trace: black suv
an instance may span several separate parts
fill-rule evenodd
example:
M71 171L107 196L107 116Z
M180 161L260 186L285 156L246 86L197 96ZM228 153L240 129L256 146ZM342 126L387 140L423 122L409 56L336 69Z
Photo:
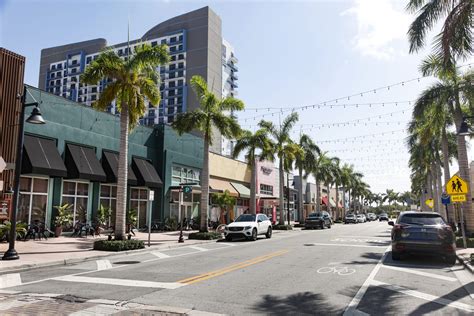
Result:
M379 221L389 221L388 215L385 213L381 213L379 216Z
M306 229L319 228L324 229L324 227L331 228L331 218L328 212L324 211L320 212L312 213L305 219L305 227Z

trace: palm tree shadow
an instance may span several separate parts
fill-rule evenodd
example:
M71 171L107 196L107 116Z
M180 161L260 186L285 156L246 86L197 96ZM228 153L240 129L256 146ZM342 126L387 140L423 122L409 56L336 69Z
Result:
M322 294L309 292L301 292L285 296L264 295L261 301L253 307L254 310L260 313L275 315L305 315L303 314L312 315L320 314L329 315L340 315L343 311L329 304Z

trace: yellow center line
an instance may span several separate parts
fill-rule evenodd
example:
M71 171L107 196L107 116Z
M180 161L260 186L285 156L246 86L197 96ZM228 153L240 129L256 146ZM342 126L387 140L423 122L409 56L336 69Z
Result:
M243 268L265 261L277 256L280 256L288 252L288 249L279 251L255 258L239 263L220 269L192 277L178 281L176 282L188 284L187 285L199 282L215 277Z

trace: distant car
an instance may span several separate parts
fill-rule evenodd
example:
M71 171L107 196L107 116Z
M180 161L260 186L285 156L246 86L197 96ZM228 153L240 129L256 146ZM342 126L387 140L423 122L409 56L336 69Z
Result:
M358 214L357 216L356 214L356 218L358 223L364 223L365 221L365 219L363 215L362 214Z
M344 223L346 224L351 223L357 223L357 220L355 215L351 213L352 214L347 214L344 219Z
M318 212L309 214L309 215L305 220L305 228L308 229L319 228L324 229L324 227L331 228L331 224L332 224L331 218L328 212L324 211L322 212Z
M449 264L455 264L456 260L456 254L455 236L452 229L437 212L415 212L411 211L401 213L396 222L389 221L389 225L393 226L391 234L392 248L392 260L401 260L403 254L425 254L440 255L444 257Z
M388 221L389 219L387 214L385 213L381 213L379 216L379 221Z
M228 241L232 241L232 239L237 238L245 238L253 241L257 240L258 235L265 235L267 239L272 237L272 226L270 221L266 215L262 214L242 214L232 223L226 226L224 232L225 239Z
M377 219L376 215L373 213L368 213L367 216L367 220L369 221L373 221Z

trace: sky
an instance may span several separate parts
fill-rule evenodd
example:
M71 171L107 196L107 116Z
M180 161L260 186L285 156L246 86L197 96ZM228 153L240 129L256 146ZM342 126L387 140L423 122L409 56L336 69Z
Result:
M315 1L252 1L94 0L66 1L40 0L0 0L0 45L27 58L25 82L34 86L38 85L40 50L44 48L96 38L106 38L109 44L124 42L127 38L127 21L130 20L130 39L138 38L155 25L174 16L209 5L222 19L223 37L234 46L238 61L238 97L244 101L247 109L237 115L243 128L255 131L260 119L271 120L277 124L293 111L298 112L299 120L291 134L296 142L302 133L309 134L324 152L340 158L342 163L353 164L355 169L361 172L373 192L383 192L387 189L402 191L410 190L408 155L405 144L406 126L410 118L413 102L424 88L434 82L433 78L419 78L418 65L429 52L430 46L416 54L409 54L406 32L414 16L404 10L407 1L373 0ZM452 171L458 171L455 164Z

